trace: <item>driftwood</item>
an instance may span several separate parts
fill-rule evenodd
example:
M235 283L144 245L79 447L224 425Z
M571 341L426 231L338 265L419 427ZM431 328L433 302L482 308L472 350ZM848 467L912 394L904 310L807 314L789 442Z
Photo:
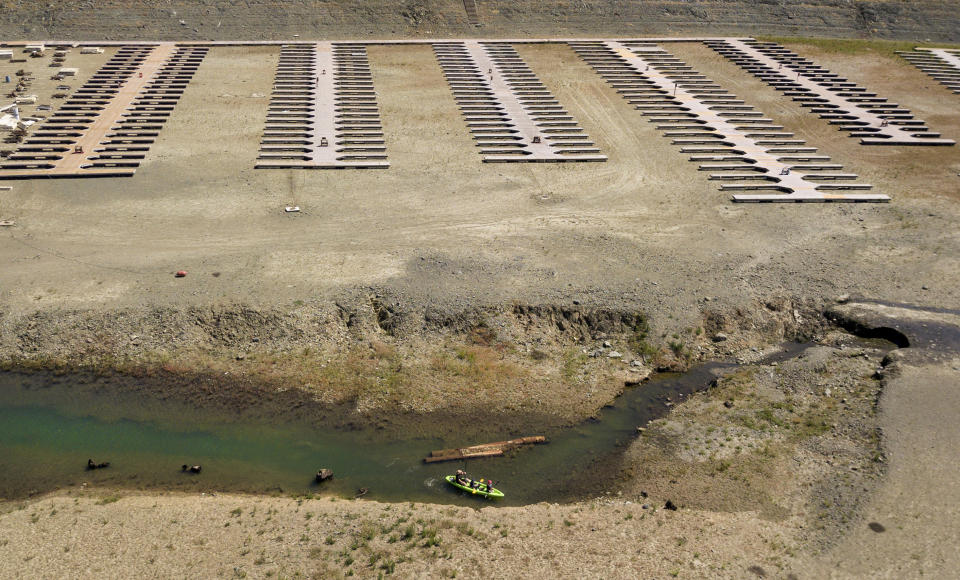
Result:
M523 445L548 443L545 436L530 436L511 440L477 445L461 448L448 449L432 451L429 456L424 459L424 463L430 463L447 461L499 456L503 455L505 450Z

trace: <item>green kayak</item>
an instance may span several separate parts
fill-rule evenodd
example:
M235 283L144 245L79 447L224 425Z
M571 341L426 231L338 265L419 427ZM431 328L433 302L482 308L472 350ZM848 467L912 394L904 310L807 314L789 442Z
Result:
M499 490L492 488L488 491L485 483L479 483L479 482L484 480L478 480L479 488L473 488L468 484L462 484L456 481L456 476L452 475L445 476L446 481L455 487L469 493L490 498L503 498L504 494Z

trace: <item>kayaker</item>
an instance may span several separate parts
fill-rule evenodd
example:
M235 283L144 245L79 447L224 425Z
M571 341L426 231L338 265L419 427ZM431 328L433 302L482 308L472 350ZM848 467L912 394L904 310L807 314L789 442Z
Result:
M456 476L455 479L457 483L464 484L465 486L467 480L466 476L467 476L466 472L463 470L458 469L456 472Z
M461 475L459 472L455 475L448 475L443 478L446 482L463 491L478 496L489 498L500 498L504 497L503 492L494 488L495 482L489 479L479 478L473 479L468 477L457 479Z

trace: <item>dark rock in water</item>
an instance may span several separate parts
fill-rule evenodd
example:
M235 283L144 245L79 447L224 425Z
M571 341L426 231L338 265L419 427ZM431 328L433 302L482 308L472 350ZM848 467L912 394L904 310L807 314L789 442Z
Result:
M194 465L190 466L186 465L182 465L182 472L186 472L196 474L200 473L202 469L201 465Z
M326 481L333 477L333 472L331 469L323 468L316 473L315 480L318 483Z
M677 511L677 506L671 501L673 500L667 500L667 501L664 507L666 509L674 511Z

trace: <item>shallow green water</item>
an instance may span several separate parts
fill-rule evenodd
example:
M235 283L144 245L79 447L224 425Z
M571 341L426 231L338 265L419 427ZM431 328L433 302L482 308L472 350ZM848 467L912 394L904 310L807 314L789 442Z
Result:
M11 498L84 484L139 489L164 489L295 494L317 492L351 495L359 488L370 488L368 497L382 500L472 503L482 500L463 496L441 479L461 467L473 475L493 479L506 494L505 505L567 500L600 493L612 484L624 445L635 437L636 427L663 413L665 397L701 390L714 378L717 365L705 365L683 375L662 376L626 392L596 418L574 427L546 433L551 443L518 449L504 457L432 464L421 461L431 450L479 443L457 438L457 425L450 425L447 438L390 438L363 430L339 431L302 423L231 421L229 416L209 417L175 402L141 398L134 393L119 394L107 388L73 388L71 377L0 373L0 497ZM336 478L319 488L312 484L313 474L321 467L333 469ZM86 471L87 458L112 462L108 469ZM202 464L202 473L195 475L181 473L181 464Z

